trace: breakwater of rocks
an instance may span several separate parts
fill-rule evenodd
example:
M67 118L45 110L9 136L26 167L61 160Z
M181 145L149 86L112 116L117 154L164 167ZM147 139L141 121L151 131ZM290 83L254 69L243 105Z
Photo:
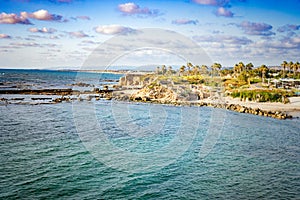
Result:
M199 106L210 106L216 108L220 108L237 112L242 113L246 113L260 116L276 118L277 119L288 119L292 118L292 116L287 114L280 111L270 111L264 110L257 108L253 108L244 106L237 104L218 103L199 103Z
M11 90L0 90L0 97L0 105L15 104L28 104L32 105L45 104L52 104L65 102L82 101L86 100L87 101L104 99L109 100L112 98L112 90L107 88L103 90L98 89L97 87L92 90L82 91L70 89L33 89ZM20 95L22 96L14 97L8 95ZM35 96L40 95L42 96Z
M258 108L254 108L243 106L238 104L222 103L202 102L198 102L178 101L172 101L174 102L166 101L155 100L153 101L145 101L145 99L138 99L133 101L142 102L148 102L160 104L170 104L176 106L196 106L201 107L205 106L229 110L241 113L246 113L260 116L269 117L282 120L285 119L289 119L293 118L292 116L280 111L273 111L263 110Z

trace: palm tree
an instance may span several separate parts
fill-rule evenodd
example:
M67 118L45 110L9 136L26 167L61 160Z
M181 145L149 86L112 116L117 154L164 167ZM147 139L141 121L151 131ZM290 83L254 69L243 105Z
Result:
M164 64L161 69L163 75L166 74L167 70L166 66Z
M185 75L184 74L186 67L187 66L182 65L179 70L179 74L181 75Z
M288 65L287 61L283 61L283 63L281 65L283 69L282 76L283 79L285 77L285 73L286 69L288 66Z
M289 78L291 74L291 72L293 68L294 63L291 61L288 63L289 73Z
M239 68L240 73L245 70L245 66L243 62L239 62L238 66Z
M222 65L218 63L215 63L211 66L212 70L213 73L211 74L218 74L218 72L222 67Z
M200 67L197 65L195 66L193 66L193 73L194 75L198 75L200 71Z
M193 64L190 62L188 62L187 65L187 69L189 76L191 73L191 69L193 68Z
M200 69L202 75L203 74L207 74L208 68L206 65L202 65Z
M299 68L300 68L300 64L297 60L297 62L293 64L293 77L296 78L296 73Z
M235 73L240 74L243 70L244 72L245 66L243 62L242 62L237 63L239 64L235 64L234 69Z
M167 72L168 75L172 75L173 71L172 66L169 66Z
M235 64L233 68L235 75L236 78L236 74L240 73L239 72L239 68L238 64Z
M269 70L267 66L265 65L261 65L259 69L260 73L261 71L262 77L262 83L265 83L265 78L268 71Z
M249 63L245 66L245 68L247 71L251 71L253 68L254 66L251 62Z

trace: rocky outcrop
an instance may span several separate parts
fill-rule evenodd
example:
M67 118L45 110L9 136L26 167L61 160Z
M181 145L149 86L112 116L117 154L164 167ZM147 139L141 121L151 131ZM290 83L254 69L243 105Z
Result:
M163 104L170 104L178 106L207 106L211 107L224 109L233 111L241 113L246 113L260 116L276 118L277 119L288 119L292 118L292 116L280 111L270 111L264 110L257 108L251 108L237 104L217 103L200 101L202 102L196 102L182 101L178 100L178 95L173 91L165 87L160 85L150 87L146 87L142 89L135 94L131 96L130 100L137 101L156 103Z
M74 93L79 92L71 89L23 89L21 90L0 90L0 94L23 94L40 95L70 95Z
M151 86L147 86L140 90L135 94L131 96L131 100L138 101L159 101L163 103L178 101L177 95L175 92L161 85L149 85Z

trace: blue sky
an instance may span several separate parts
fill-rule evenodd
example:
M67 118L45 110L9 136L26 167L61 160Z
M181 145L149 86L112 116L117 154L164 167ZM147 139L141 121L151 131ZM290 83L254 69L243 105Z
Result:
M283 60L292 61L300 61L300 0L206 0L170 0L162 1L158 0L152 1L141 0L135 1L103 0L99 1L93 0L0 0L0 68L46 68L50 69L63 68L79 68L96 48L111 38L130 33L143 28L156 28L172 30L196 42L208 55L212 62L219 62L224 66L232 66L240 61L247 63L251 62L258 67L262 64L271 65L279 65ZM154 50L151 60L155 60L154 64L180 64L177 58L167 59L156 56ZM141 65L141 63L136 63L131 59L123 59L123 65ZM149 58L149 50L144 56ZM200 65L209 63L194 63ZM148 60L145 64L152 64Z

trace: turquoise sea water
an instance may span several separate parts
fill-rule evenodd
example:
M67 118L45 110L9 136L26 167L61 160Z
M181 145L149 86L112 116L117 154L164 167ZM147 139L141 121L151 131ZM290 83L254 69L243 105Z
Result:
M93 84L96 88L103 83L110 84L104 81L108 80L117 79L124 75L120 74L100 73L91 73L83 72L67 71L45 70L39 70L17 69L0 69L0 89L33 89L56 88L71 88L70 84L78 83L80 81L89 84Z
M219 110L211 108L182 107L102 101L86 102L65 103L50 105L0 105L0 199L165 199L300 199L300 125L299 120L279 120L251 115ZM136 156L151 155L145 160L132 164L134 157L130 160L105 149L100 152L101 147L93 149L100 155L111 158L110 162L97 157L84 140L90 133L97 134L103 132L111 145ZM210 129L216 127L219 134L215 144L211 150L204 158L200 158L199 154ZM171 143L180 134L180 138L165 155L165 160L171 162L160 163L161 167L151 168L158 161L155 152ZM190 135L193 135L191 142L181 154L177 154L185 140L191 139ZM86 125L86 132L79 127L76 119ZM219 117L223 118L221 126L214 125L213 121L219 121ZM139 169L145 163L149 164L149 168ZM95 140L91 144L105 144L100 141ZM91 121L95 118L98 126L96 128ZM92 112L87 113L85 108L93 108ZM181 127L185 127L184 132L178 132Z

